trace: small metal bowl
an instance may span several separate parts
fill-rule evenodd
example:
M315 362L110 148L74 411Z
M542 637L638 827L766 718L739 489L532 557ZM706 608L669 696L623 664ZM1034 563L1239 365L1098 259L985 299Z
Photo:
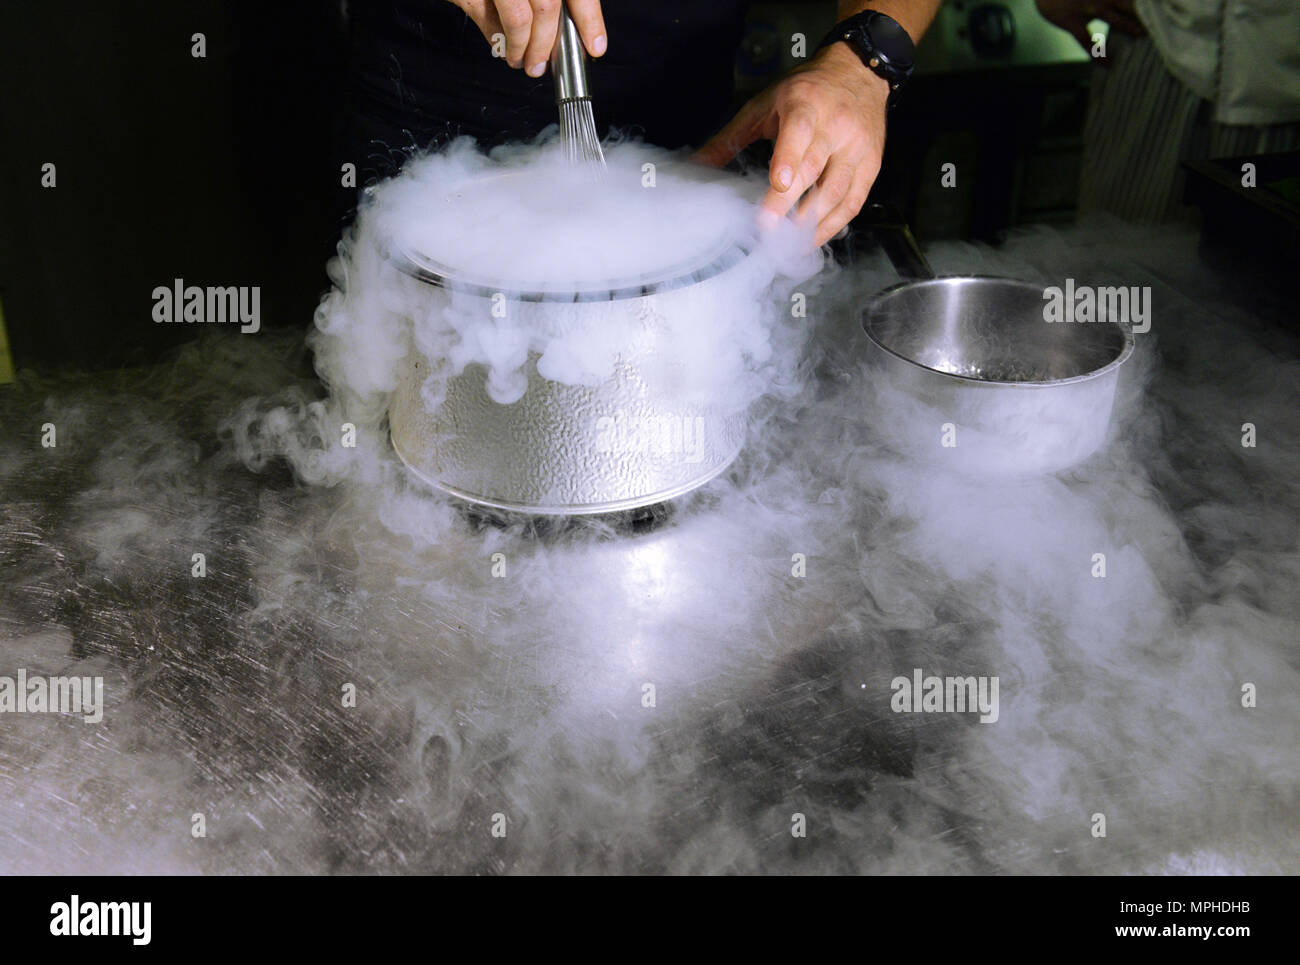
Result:
M944 375L1002 386L1048 386L1102 377L1123 363L1134 349L1133 338L1125 326L1108 321L1088 323L1048 323L1043 316L1043 287L1013 279L984 276L948 276L896 285L878 294L862 321L867 335L880 349L914 365Z
M1129 327L1114 321L1067 323L1045 321L1043 287L1012 279L976 276L946 276L896 285L878 294L863 312L862 323L869 340L871 360L882 382L876 387L881 429L893 446L921 459L973 474L1024 475L1058 471L1080 463L1103 445L1109 429L1120 369L1135 347Z

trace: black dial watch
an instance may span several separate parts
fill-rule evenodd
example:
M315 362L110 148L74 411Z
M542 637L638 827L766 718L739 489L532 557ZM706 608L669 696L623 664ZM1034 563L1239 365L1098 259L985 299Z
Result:
M913 72L914 66L915 47L909 35L897 21L885 14L875 11L865 11L839 22L820 44L818 50L835 43L843 41L849 45L868 68L888 82L891 90L889 102L892 107L895 96Z

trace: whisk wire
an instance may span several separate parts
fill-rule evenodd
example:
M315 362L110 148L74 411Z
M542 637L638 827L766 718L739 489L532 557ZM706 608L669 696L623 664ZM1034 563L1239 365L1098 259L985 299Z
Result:
M562 4L558 41L551 61L555 81L557 102L559 109L561 147L567 159L573 164L589 164L598 169L604 169L605 159L596 129L586 74L586 56L578 30L567 10L567 5Z
M591 100L584 98L564 101L560 105L560 130L562 147L568 161L575 164L592 163L603 167L605 163L603 152L596 130Z

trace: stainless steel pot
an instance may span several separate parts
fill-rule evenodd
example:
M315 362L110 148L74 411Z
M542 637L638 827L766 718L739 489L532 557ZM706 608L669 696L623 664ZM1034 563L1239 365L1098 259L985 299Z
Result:
M458 277L453 270L416 251L390 251L387 258L422 292L420 317L411 319L413 338L389 406L390 435L395 451L414 473L431 485L464 500L492 508L539 515L568 515L619 512L673 499L708 482L730 464L744 444L747 412L735 406L736 385L724 371L700 380L698 360L678 359L673 320L703 311L716 318L754 309L747 294L750 248L728 237L700 256L644 277L624 279L572 290L513 290ZM576 330L599 332L616 323L631 335L620 350L611 375L598 384L565 384L538 373L539 354L533 350L517 376L527 384L515 402L494 401L488 369L475 361L456 374L437 376L447 360L430 357L420 346L419 326L449 310L487 319L495 305L524 329L552 337Z
M1054 472L1075 465L1099 449L1107 438L1121 367L1135 348L1129 327L1118 320L1084 323L1049 323L1044 319L1044 287L1008 278L972 276L935 277L905 225L885 208L867 212L899 273L915 279L884 290L869 303L861 316L877 381L873 386L881 431L893 446L915 458L958 471L983 475L1025 475Z

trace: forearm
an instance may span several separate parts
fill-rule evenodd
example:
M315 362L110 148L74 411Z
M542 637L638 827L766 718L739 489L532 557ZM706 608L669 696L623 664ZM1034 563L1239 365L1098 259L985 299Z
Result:
M914 43L918 43L937 12L942 0L838 0L838 19L842 20L857 13L870 9L887 15L897 21L906 31Z

